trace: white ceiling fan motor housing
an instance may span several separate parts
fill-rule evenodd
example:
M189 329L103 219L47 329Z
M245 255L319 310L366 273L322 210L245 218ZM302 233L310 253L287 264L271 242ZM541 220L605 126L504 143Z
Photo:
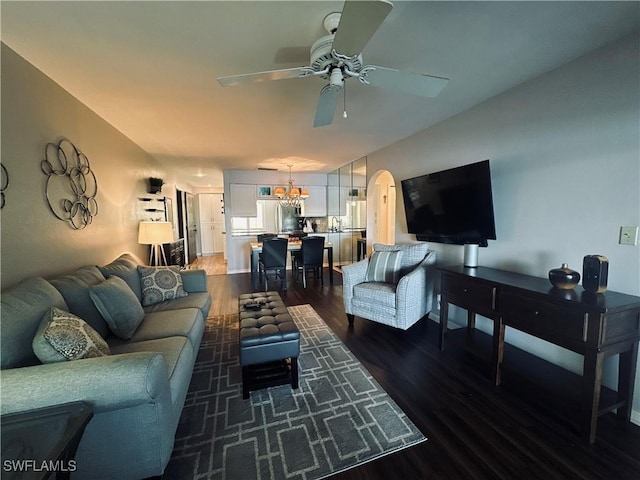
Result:
M347 59L337 59L332 53L332 48L334 37L333 33L322 37L313 43L310 52L310 66L316 73L324 70L329 66L344 67L353 72L359 72L362 67L362 56L360 55ZM329 79L330 73L323 75L318 75L325 79Z
M312 44L310 51L310 67L316 72L320 72L331 66L349 70L358 73L362 67L362 59L361 55L350 58L337 58L332 54L333 48L332 48L335 32L337 31L341 16L341 12L334 12L327 15L323 21L323 25L329 34L322 37ZM330 68L328 74L318 75L325 79L330 79L333 68Z

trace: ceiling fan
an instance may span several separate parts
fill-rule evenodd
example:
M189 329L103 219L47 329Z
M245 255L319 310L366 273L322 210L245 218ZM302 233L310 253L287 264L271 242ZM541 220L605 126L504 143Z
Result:
M313 127L331 125L338 100L346 79L353 77L358 79L363 84L392 89L409 94L427 97L436 97L447 83L449 79L416 73L408 72L372 65L363 66L362 51L393 8L393 4L385 0L362 1L354 0L347 0L341 13L335 12L326 16L322 24L329 34L322 37L311 46L309 66L220 77L216 80L223 86L233 86L250 83L294 78L319 77L330 82L320 91Z

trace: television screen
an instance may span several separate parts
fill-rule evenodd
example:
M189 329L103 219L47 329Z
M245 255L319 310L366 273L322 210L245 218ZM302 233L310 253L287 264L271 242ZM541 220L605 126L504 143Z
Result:
M461 245L471 243L487 246L487 240L496 239L489 160L474 163L401 181L408 229L408 233L416 234L418 240Z

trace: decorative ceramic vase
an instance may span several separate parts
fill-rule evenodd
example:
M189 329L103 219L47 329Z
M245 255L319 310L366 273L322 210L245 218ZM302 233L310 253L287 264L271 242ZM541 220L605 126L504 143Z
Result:
M569 268L567 263L563 263L560 268L551 269L548 274L549 279L553 286L559 289L568 290L572 289L580 282L580 273Z

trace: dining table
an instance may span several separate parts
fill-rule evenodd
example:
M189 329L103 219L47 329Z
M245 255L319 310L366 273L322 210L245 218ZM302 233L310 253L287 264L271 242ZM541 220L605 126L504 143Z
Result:
M262 251L262 242L250 242L250 254L251 274L252 286L254 291L258 290L259 276L259 255ZM326 250L328 263L329 277L330 284L333 285L333 244L325 241L324 248ZM301 250L302 244L300 240L289 239L287 251L292 252Z

